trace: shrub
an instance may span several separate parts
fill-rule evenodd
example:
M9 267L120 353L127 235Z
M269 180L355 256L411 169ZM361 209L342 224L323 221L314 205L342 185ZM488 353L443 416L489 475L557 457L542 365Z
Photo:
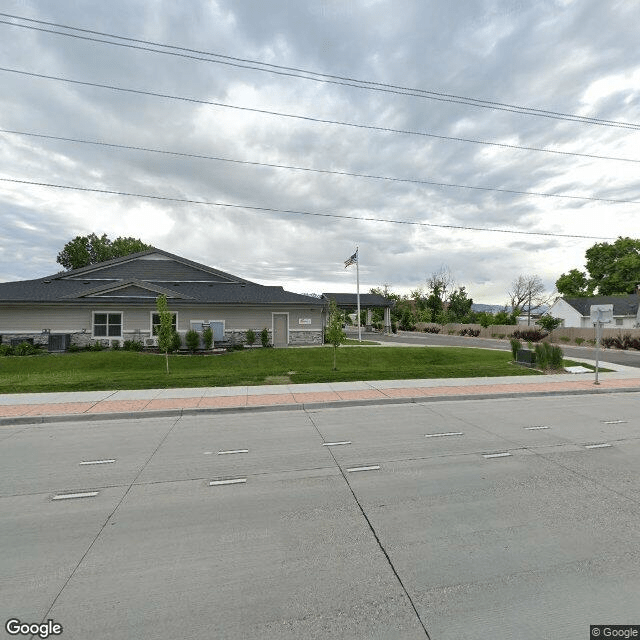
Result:
M480 334L480 330L476 329L469 328L465 328L459 331L460 336L478 337Z
M578 338L575 338L575 342L579 347L584 341L585 343L585 339L580 337L576 337Z
M250 329L246 331L246 340L247 344L251 346L255 343L256 339L256 335L254 331Z
M511 338L510 341L511 349L514 363L517 359L517 354L520 349L521 349L522 345L522 344L519 340L515 338Z
M269 344L269 336L267 328L266 327L261 331L260 335L262 347L266 348Z
M551 346L549 361L552 369L559 370L563 368L563 354L562 349L558 346Z
M438 326L434 325L431 325L426 327L422 330L426 333L439 334L441 330L442 329Z
M549 360L549 353L547 349L549 343L538 343L535 347L535 358L538 369L545 370L548 368Z
M174 331L171 344L171 348L170 351L177 351L181 349L182 345L182 339L180 335L177 331Z
M114 350L120 350L121 346L121 344L119 340L115 340L111 342L111 349Z
M98 352L103 350L104 348L102 341L98 340L91 344L91 351Z
M141 341L131 340L125 340L123 344L124 350L129 351L141 351L145 348Z
M524 329L518 329L513 332L512 335L514 338L529 342L538 342L547 337L548 333L537 328L528 328Z
M13 349L10 345L6 344L0 344L0 356L9 356L13 355Z
M192 329L186 332L185 338L185 342L187 349L193 353L199 348L200 342L200 337L197 331Z
M567 343L570 342L570 338L567 336L561 336L560 339L560 341Z
M38 352L37 347L30 343L25 341L19 344L13 348L13 354L17 356L22 356L33 355Z
M68 350L69 352L74 353L81 351L81 347L78 345L73 343L69 345Z
M213 346L213 332L210 327L206 327L203 331L202 338L205 350L211 350Z

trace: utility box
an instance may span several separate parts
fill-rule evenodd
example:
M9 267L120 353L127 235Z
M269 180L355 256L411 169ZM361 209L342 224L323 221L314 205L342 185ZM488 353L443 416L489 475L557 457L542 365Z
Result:
M534 367L535 363L535 352L529 349L518 349L516 356L516 361L518 364L522 364L529 367Z
M49 352L60 352L68 350L71 342L71 338L70 334L49 334L48 349Z

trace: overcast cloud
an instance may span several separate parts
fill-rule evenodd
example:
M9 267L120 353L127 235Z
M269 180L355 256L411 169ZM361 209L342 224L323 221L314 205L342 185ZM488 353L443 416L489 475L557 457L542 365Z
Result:
M72 38L15 26L52 27L4 16L0 25L1 68L192 99L196 102L124 92L1 71L0 129L221 158L225 161L130 150L0 132L0 178L279 210L266 211L94 193L0 181L0 281L37 278L60 270L55 256L72 237L91 233L139 237L151 245L264 284L277 284L296 292L355 291L355 270L342 265L359 245L361 291L387 283L397 292L407 293L444 265L477 302L505 304L510 283L521 274L539 274L550 291L561 272L583 267L585 250L599 240L562 236L640 237L636 213L640 199L640 55L637 43L640 3L569 0L418 1L414 0L240 0L124 2L3 0L2 13L298 69L533 108L636 124L637 129L573 122L333 84ZM507 147L318 122L211 105L203 101L375 127L503 144ZM543 236L354 220L328 215L557 235ZM394 181L263 166L259 163L403 179ZM508 193L504 190L578 197L586 199ZM570 152L563 154L518 149L514 146ZM572 155L623 157L634 162ZM596 199L635 201L614 204Z

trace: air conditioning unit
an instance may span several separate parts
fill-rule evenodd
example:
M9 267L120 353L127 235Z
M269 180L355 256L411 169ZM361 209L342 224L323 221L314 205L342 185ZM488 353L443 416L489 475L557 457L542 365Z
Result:
M158 341L157 337L152 337L150 338L146 338L145 341L145 346L148 347L157 347L158 345Z

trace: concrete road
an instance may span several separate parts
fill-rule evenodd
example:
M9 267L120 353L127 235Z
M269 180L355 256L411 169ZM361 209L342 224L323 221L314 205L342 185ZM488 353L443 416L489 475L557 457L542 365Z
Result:
M362 334L363 340L373 340L386 343L395 343L438 346L458 346L505 350L509 352L511 348L508 340L477 338L415 332L400 332L389 337L381 334ZM630 350L600 349L599 361L620 364L632 367L640 367L640 351ZM586 347L568 346L559 342L565 357L591 360L595 361L596 351L594 347ZM358 336L351 331L348 337L353 338Z
M63 626L62 639L282 638L587 639L590 624L640 623L640 393L512 399L215 415L174 418L0 427L0 595L2 622L13 617L30 624L50 619ZM70 494L96 492L92 497L68 498Z

